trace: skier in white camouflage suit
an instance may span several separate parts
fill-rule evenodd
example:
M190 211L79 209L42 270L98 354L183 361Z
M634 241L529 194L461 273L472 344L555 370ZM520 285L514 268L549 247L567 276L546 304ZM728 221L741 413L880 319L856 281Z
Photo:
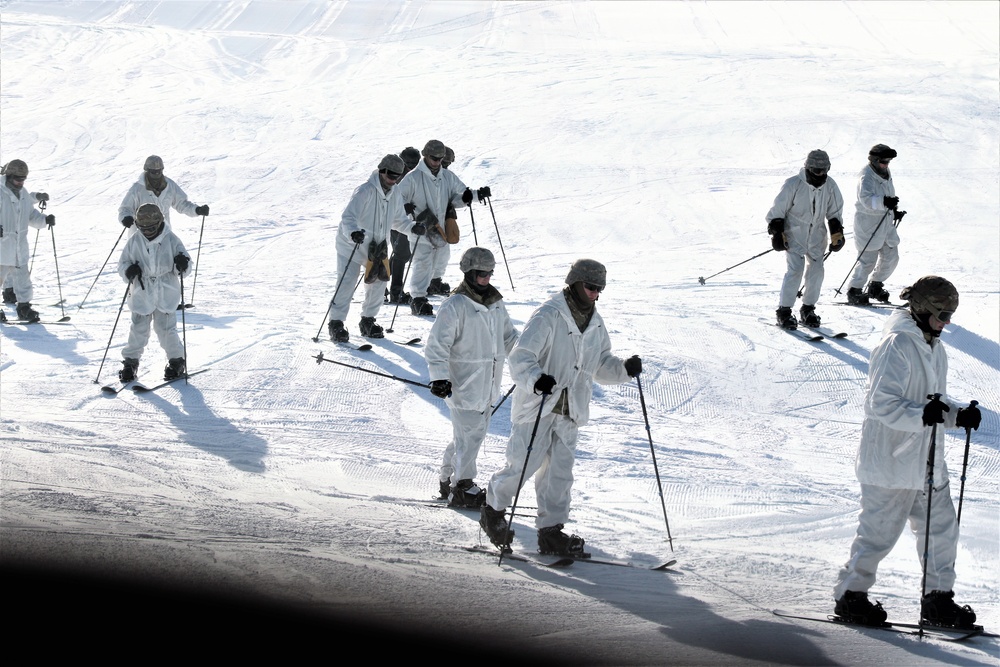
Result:
M854 223L854 240L859 256L856 268L848 285L847 300L854 305L868 305L871 299L887 303L890 297L883 284L892 274L899 262L898 247L900 240L896 227L906 212L898 209L899 199L896 195L888 163L897 156L897 151L883 144L877 144L870 150L868 163L859 175ZM862 289L871 276L866 289Z
M506 452L506 467L493 476L488 486L486 504L482 507L480 523L492 542L502 549L514 538L505 517L506 508L514 499L522 473L525 481L534 474L538 508L536 522L539 552L586 557L583 538L562 532L569 515L578 428L587 423L594 382L605 384L623 383L642 372L642 364L638 356L623 360L613 354L606 327L596 308L596 303L606 284L606 268L593 259L581 259L574 262L565 280L567 287L544 303L531 315L509 359L511 374L516 386L513 396L511 433ZM533 448L525 466L529 442ZM532 433L537 423L537 431L532 442Z
M787 269L782 284L776 317L778 325L794 330L798 323L792 312L802 280L805 273L800 316L805 326L820 326L821 320L815 310L824 277L824 254L827 250L827 221L830 229L830 251L839 251L844 245L842 218L843 212L843 199L837 184L828 174L831 164L826 151L813 150L808 155L804 166L797 175L786 180L766 217L773 249L786 252Z
M27 164L19 159L12 159L0 169L0 173L4 178L0 191L0 284L9 284L13 291L10 297L17 302L16 310L18 318L27 321L38 321L40 315L32 307L30 302L33 297L33 287L29 272L30 255L28 237L30 226L38 229L55 225L55 215L45 215L34 208L36 202L47 201L49 197L47 193L30 193L23 188L29 172ZM0 310L0 316L6 317Z
M840 571L834 591L835 613L846 621L879 626L888 616L880 603L871 604L866 593L874 585L879 562L891 551L908 522L915 536L918 557L923 561L925 537L928 533L925 594L921 606L922 620L935 625L970 627L977 617L969 606L959 607L952 599L959 530L944 455L944 428L979 428L982 413L974 404L964 408L947 396L947 355L939 336L960 303L958 292L950 282L938 276L925 276L901 292L900 298L909 301L909 310L894 311L884 326L882 342L872 351L860 444L855 469L861 485L861 513L849 560ZM933 470L927 470L933 426L937 424ZM927 489L931 471L934 484L930 502L930 528L927 532Z
M477 471L476 460L490 423L492 405L499 395L504 364L517 339L517 333L506 310L501 293L490 283L495 267L495 258L490 250L480 247L470 247L459 261L464 280L440 307L430 332L424 354L428 365L432 394L444 398L449 408L454 434L444 453L440 476L440 497L449 499L449 506L480 507L485 500L485 492L474 481Z
M158 155L150 155L144 162L143 172L125 195L119 208L118 219L124 227L131 228L140 205L147 203L155 203L162 213L166 227L170 229L170 207L190 217L209 215L209 205L197 205L188 200L187 196L177 183L164 175L164 162Z
M365 271L365 293L359 326L362 335L369 338L384 338L384 329L375 321L382 305L389 278L389 243L391 230L403 231L411 223L404 215L397 183L405 169L403 161L398 155L386 154L366 182L356 188L344 212L338 229L336 242L337 264L336 290L331 300L328 328L331 340L344 343L350 339L344 323L363 266Z

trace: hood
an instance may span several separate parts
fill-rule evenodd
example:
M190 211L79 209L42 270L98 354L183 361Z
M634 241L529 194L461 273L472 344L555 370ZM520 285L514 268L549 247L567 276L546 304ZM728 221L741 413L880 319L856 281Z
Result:
M917 343L926 346L927 342L923 333L912 318L910 311L908 309L894 311L887 320L883 328L883 338L893 333L909 336Z

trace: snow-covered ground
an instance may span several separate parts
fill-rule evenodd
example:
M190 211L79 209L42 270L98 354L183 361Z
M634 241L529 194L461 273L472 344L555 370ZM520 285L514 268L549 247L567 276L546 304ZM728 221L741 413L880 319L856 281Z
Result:
M950 348L950 393L986 408L969 457L955 593L994 631L1000 629L1000 418L1000 12L996 3L819 2L238 2L0 2L0 162L21 157L31 166L27 188L50 193L67 325L7 326L0 331L0 553L8 566L22 559L262 596L319 612L347 612L398 627L494 638L589 663L997 664L997 640L979 639L960 645L773 617L772 608L829 613L834 580L856 528L859 492L853 469L869 355L887 313L832 305L855 256L852 244L829 260L819 313L848 339L808 344L758 321L772 318L785 259L773 252L701 284L697 281L769 248L764 216L783 182L815 147L829 152L851 222L856 176L875 142L899 150L891 169L904 210L902 263L887 285L893 294L922 274L939 273L958 285L962 307L942 338ZM404 377L427 380L421 350L381 341L367 354L313 342L334 284L334 234L348 197L384 155L435 137L456 149L455 171L469 186L492 186L496 229L488 207L473 207L479 243L499 252L498 227L513 281L501 265L495 277L518 327L561 283L572 260L587 255L607 263L610 283L599 304L618 354L644 357L643 386L676 553L669 548L636 385L599 388L579 443L572 525L597 555L651 566L673 556L680 561L674 573L581 565L562 571L496 563L458 548L484 541L473 515L425 507L450 430L446 407L423 389L312 359L317 354ZM123 317L98 375L125 286L110 270L101 276L82 309L78 307L123 228L115 221L120 200L153 152L196 204L209 203L193 308L185 315L190 368L211 371L156 394L106 397L94 382L112 381L128 325ZM913 535L906 534L883 564L874 593L897 619L916 621L921 578ZM61 318L50 234L42 232L34 267L35 302L49 321ZM479 465L481 482L501 466L510 415L506 404L496 415ZM192 250L198 246L201 219L173 215L173 227ZM956 500L964 440L957 431L946 440ZM426 337L430 322L399 311L396 335ZM465 210L448 280L458 282L457 258L474 236ZM154 381L165 359L154 339L142 361L145 379ZM533 521L516 519L517 548L534 549ZM357 303L348 322L357 341ZM520 503L535 504L530 483Z

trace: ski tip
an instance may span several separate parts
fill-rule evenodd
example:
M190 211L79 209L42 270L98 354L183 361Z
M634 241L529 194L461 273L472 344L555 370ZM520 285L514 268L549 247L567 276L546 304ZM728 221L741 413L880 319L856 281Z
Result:
M358 351L369 351L373 349L373 346L370 344L362 344L355 349Z
M58 320L58 322L67 322L71 320L70 316L65 316Z
M677 559L672 559L662 564L651 568L652 570L657 571L664 570L673 566L677 564Z
M409 346L411 345L415 345L420 343L422 339L420 337L416 337L409 340L405 342L405 345Z
M117 390L112 387L108 386L102 386L101 389L102 392L107 393L116 394Z

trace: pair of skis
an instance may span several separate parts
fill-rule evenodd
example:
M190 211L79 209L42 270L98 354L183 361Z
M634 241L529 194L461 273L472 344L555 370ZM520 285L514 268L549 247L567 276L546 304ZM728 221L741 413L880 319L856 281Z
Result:
M842 339L848 337L848 333L835 331L826 327L810 327L799 324L801 328L791 329L784 327L777 323L760 317L761 321L785 331L789 334L810 342L820 342L827 338L836 339Z
M343 346L351 349L355 351L365 352L373 349L372 344L365 343L360 345L355 345L349 342L335 342L333 343L339 346ZM411 346L411 347L419 345L422 339L419 337L408 339L384 338L381 340L387 340L391 342L406 346Z
M504 560L531 563L545 567L559 569L568 567L578 562L593 564L668 572L677 562L675 558L652 567L638 566L630 562L606 559L597 559L589 557L560 556L536 554L525 552L508 552L503 554ZM492 556L499 559L500 555L499 550L482 546L469 546L462 549L474 553L479 553Z
M131 388L135 393L143 393L155 391L174 383L191 377L207 371L208 369L203 369L197 371L185 374L173 379L165 381L152 387L148 387L136 381L124 382L120 382L115 385L102 386L100 391L110 395L116 395L127 388Z
M997 634L985 632L983 626L975 625L965 628L896 622L886 622L880 625L871 625L850 622L834 615L823 616L819 615L801 614L777 609L771 611L774 615L785 618L822 622L864 629L869 629L921 636L955 642L961 641L978 636L996 638Z

